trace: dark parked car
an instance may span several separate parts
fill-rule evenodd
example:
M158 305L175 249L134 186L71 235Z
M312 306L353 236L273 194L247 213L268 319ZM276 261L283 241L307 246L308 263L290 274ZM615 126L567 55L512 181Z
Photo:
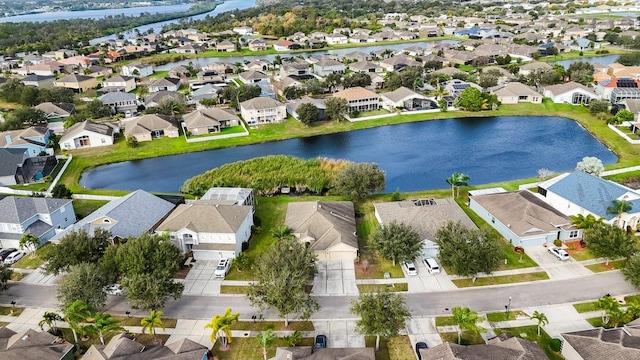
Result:
M420 352L420 349L427 349L428 347L426 343L424 342L417 342L415 346L416 353L419 360L423 360L422 359Z
M12 253L17 251L17 249L13 248L9 248L0 251L0 260L2 260L6 259L6 257Z
M315 348L326 348L327 346L327 337L324 335L317 335L315 339Z

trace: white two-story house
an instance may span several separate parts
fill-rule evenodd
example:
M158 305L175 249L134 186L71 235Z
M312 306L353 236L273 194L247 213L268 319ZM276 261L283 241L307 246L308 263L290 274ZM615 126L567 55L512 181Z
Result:
M258 97L242 102L240 105L241 115L244 120L250 125L270 123L279 122L285 120L287 116L286 107L284 104L274 99L267 97Z
M23 234L29 233L39 238L41 245L45 243L56 234L57 231L61 231L66 228L75 223L76 218L71 199L36 198L28 197L17 197L9 196L0 200L0 243L3 248L19 248L19 241Z

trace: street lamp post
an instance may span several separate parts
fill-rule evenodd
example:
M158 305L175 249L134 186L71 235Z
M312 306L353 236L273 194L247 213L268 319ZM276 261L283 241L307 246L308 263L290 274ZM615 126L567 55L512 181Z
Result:
M509 318L510 308L512 297L510 296L508 300L508 305L505 305L506 315L506 319L508 322Z

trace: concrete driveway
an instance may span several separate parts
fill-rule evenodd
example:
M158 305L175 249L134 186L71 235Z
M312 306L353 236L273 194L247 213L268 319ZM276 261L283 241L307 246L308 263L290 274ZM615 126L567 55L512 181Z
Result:
M220 290L222 282L222 279L215 278L213 274L216 266L217 266L217 261L197 261L190 270L183 281L185 288L183 294L186 295L209 295L220 294Z
M327 336L327 348L360 348L365 347L365 340L363 335L361 335L355 331L355 320L314 320L313 323L315 330L315 334L318 335L322 334Z
M593 273L578 262L571 258L569 260L561 261L548 252L547 248L541 246L541 247L526 248L526 254L530 257L546 272L550 279L556 279L576 277L593 274Z
M435 318L429 317L416 318L414 317L405 322L405 326L407 331L407 334L414 349L417 342L426 342L429 348L434 347L442 343L442 340L435 325Z
M355 279L355 271L353 261L347 260L328 260L317 262L318 272L314 278L312 294L320 296L325 295L357 295L359 294Z
M421 259L413 263L417 266L418 276L408 276L406 273L406 269L402 265L403 272L405 273L405 277L408 283L408 292L415 293L426 292L445 291L454 289L458 289L441 267L441 274L430 274Z

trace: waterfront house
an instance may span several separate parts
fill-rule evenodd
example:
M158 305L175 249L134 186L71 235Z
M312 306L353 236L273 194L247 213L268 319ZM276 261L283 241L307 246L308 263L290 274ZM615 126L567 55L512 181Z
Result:
M126 123L124 133L125 137L133 136L140 142L166 137L174 138L179 136L179 131L173 119L169 116L154 114L147 114Z
M182 116L185 130L192 135L199 135L220 132L221 129L233 126L238 126L241 120L236 116L234 112L229 109L215 108L204 108L206 109L195 110Z
M348 88L333 94L334 97L344 98L346 100L349 107L349 112L358 111L366 111L377 110L380 105L379 96L374 92L361 87L354 87L352 88Z
M242 118L250 125L270 123L283 121L287 116L286 108L285 105L274 99L267 97L257 97L240 103L240 109Z
M267 49L267 42L263 39L252 39L248 44L248 46L249 50L254 51L266 51Z
M525 102L537 104L541 104L543 95L535 91L528 86L518 82L513 82L489 88L488 92L497 96L498 101L503 104L516 104L521 102Z
M305 202L293 202L288 204L285 220L285 225L292 229L292 233L299 241L307 244L314 252L320 261L329 260L347 260L352 261L356 259L358 254L358 242L356 234L355 212L353 203L349 201L307 201Z
M86 119L85 121L77 123L67 129L59 140L60 148L64 150L70 150L82 148L114 145L114 135L119 132L119 128L117 125L104 123L96 123Z
M425 96L405 87L401 87L396 90L380 94L381 99L384 107L390 110L394 110L396 108L402 108L410 111L431 109L438 108L437 103L433 100L429 99Z
M134 62L127 65L123 65L121 68L121 75L133 77L137 78L141 78L149 76L153 74L153 66L150 64L146 64L139 62Z
M236 45L230 41L228 40L224 40L222 41L217 43L216 46L216 50L219 52L232 52L236 51Z
M318 120L325 120L325 115L326 107L324 99L318 99L305 96L305 97L288 101L286 105L287 113L294 117L295 119L300 120L298 115L297 110L302 104L309 103L314 105L318 110Z
M543 95L551 99L555 103L566 103L576 105L588 104L592 100L596 100L600 98L593 90L579 83L571 81L563 84L551 85L545 86L543 90Z
M292 49L297 45L296 44L290 41L286 40L281 40L273 44L274 49L279 52L288 51Z
M40 238L40 246L44 244L55 235L57 231L64 229L75 223L76 218L71 199L40 198L32 197L20 197L8 196L0 199L0 245L4 248L20 248L19 241L23 234L28 233Z
M354 63L350 63L348 66L349 70L354 72L369 73L381 73L384 69L379 63L366 60L361 60L363 61L358 61Z

